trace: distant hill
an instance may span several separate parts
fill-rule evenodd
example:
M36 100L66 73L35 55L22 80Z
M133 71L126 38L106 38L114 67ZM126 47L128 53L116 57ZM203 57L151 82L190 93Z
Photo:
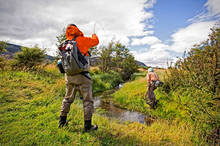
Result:
M21 48L22 46L9 43L8 42L6 48L7 52L5 52L1 53L1 55L6 57L8 59L12 59L15 53L19 52L20 50L21 52ZM54 57L49 55L47 55L46 58L47 59L51 61L55 60L54 59Z
M144 63L136 60L136 62L138 66L147 67Z
M98 64L96 63L100 60L99 59L98 57L92 57L91 56L90 61L91 66L94 66ZM136 62L138 66L147 67L144 63L136 60Z
M22 46L9 43L7 43L7 45L6 50L8 51L0 54L4 56L8 59L12 59L15 53L19 52L20 50L21 52L21 48ZM91 57L90 62L90 63L92 66L96 65L98 61L98 57ZM136 62L138 66L148 67L143 63L144 62L136 61ZM49 60L53 61L55 59L53 58L55 57L48 55L45 57Z

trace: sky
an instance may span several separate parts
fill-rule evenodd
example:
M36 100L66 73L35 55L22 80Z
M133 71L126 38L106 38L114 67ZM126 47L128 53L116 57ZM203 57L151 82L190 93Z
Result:
M111 41L119 41L128 47L130 51L134 56L136 60L144 62L148 66L167 67L167 62L175 62L178 57L182 57L184 52L188 50L194 45L199 43L207 39L211 28L215 25L220 22L220 0L119 0L46 0L0 0L0 40L24 46L31 47L36 44L42 48L46 48L48 55L55 55L57 50L56 43L57 41L56 36L62 33L63 29L70 23L76 24L81 31L88 37L94 32L95 25L95 32L98 36L100 42L98 46L106 45Z

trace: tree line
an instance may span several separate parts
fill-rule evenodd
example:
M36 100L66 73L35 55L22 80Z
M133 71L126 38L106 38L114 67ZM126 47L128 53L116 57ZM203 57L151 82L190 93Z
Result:
M107 46L103 46L91 48L89 52L93 55L90 57L94 57L98 58L97 65L103 73L107 73L111 71L113 71L118 72L123 80L125 81L130 79L132 74L137 71L138 66L137 65L133 55L130 53L128 48L124 45L119 42L115 42L111 41ZM25 47L21 47L21 51L16 53L13 60L8 64L6 61L2 56L0 59L0 68L3 69L10 64L10 67L14 69L19 69L34 70L45 61L46 54L46 50L44 49L40 49L36 44L35 46L31 48ZM57 36L57 46L58 46L66 39L65 37L65 33L63 33ZM7 42L1 41L0 44L0 52L6 51ZM60 58L59 53L57 53L56 60Z
M98 59L97 64L103 73L108 72L112 70L116 72L120 73L121 76L123 80L128 80L134 72L136 72L138 67L133 55L130 53L128 48L124 45L119 42L115 42L111 41L107 46L102 46L98 48L97 47L93 48L92 47L91 53L93 56L98 57Z

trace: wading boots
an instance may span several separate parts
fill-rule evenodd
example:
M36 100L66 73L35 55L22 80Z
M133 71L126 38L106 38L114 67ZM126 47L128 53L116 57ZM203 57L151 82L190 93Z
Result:
M84 127L84 132L86 132L93 131L98 129L98 126L96 125L91 125L91 121L93 120L85 120Z
M67 120L66 122L67 116L60 116L59 124L59 128L62 128L63 126L67 126L68 124Z

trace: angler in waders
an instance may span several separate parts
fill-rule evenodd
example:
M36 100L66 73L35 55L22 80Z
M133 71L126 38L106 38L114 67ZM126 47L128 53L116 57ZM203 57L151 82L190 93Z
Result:
M162 84L163 83L159 81L159 79L158 75L154 72L153 68L149 68L148 70L147 79L147 84L148 88L145 99L146 100L146 104L148 104L152 107L151 108L155 109L158 102L158 99L157 101L154 93L154 90L157 88L158 84Z
M81 92L80 93L83 97L84 119L84 130L85 132L98 129L98 125L93 125L91 124L92 120L92 116L94 109L92 95L92 82L88 70L89 72L89 66L88 62L86 62L87 67L82 70L88 69L86 70L88 71L83 71L76 74L75 73L72 75L67 72L65 72L66 92L66 94L62 102L61 109L59 124L59 127L63 127L63 126L67 125L67 114L68 114L70 110L70 106L73 102L77 91ZM81 32L75 24L71 24L67 26L66 33L66 39L67 39L64 44L59 47L59 50L61 50L61 52L65 53L67 52L63 51L69 44L71 45L71 43L68 44L68 42L74 41L75 45L73 48L77 48L80 52L81 53L83 58L82 58L78 60L81 60L85 58L88 58L89 54L88 53L89 48L96 46L99 42L98 37L94 34L90 37L84 37L83 33ZM65 62L66 56L62 55L64 61L63 66L64 64L64 71L66 66L67 67L68 67ZM79 52L77 52L76 55L80 56ZM73 54L72 50L71 52L71 56ZM72 62L74 59L68 61ZM69 50L71 50L71 47L70 48Z

